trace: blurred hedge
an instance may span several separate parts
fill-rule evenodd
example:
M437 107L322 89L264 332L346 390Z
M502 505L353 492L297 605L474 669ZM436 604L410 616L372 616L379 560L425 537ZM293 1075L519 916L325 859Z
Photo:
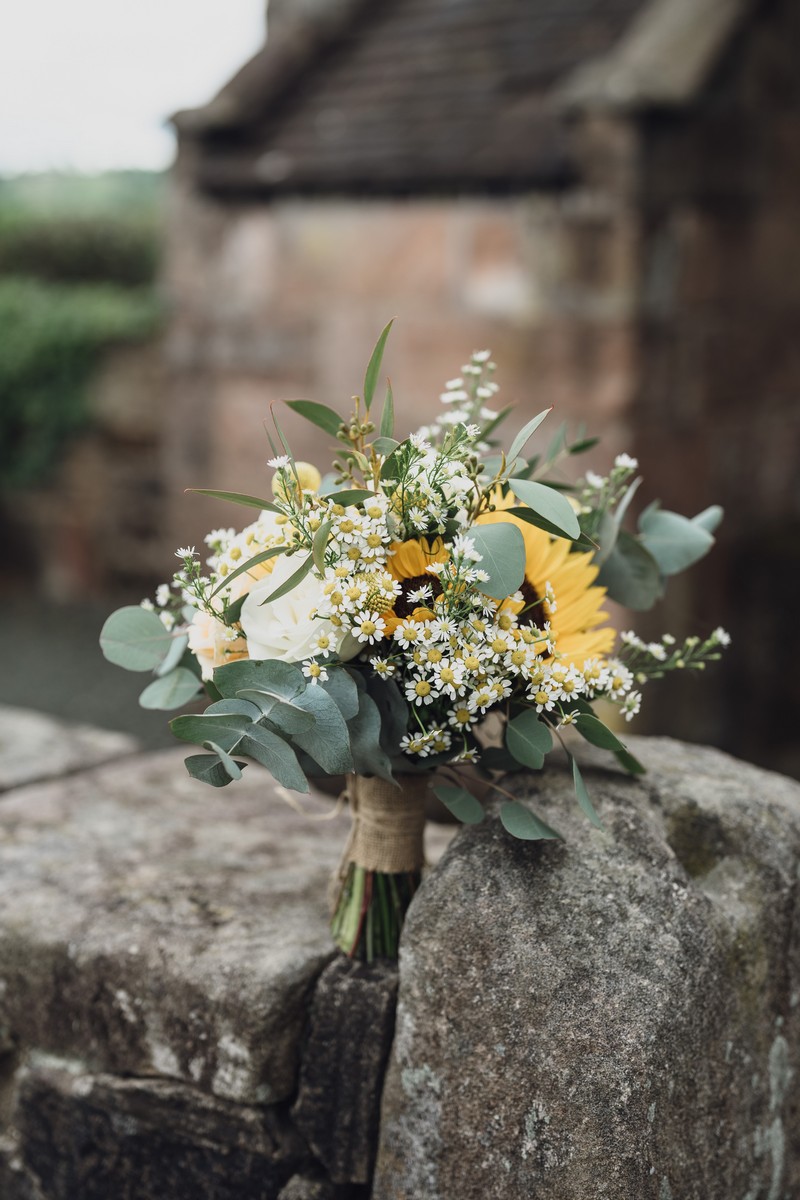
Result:
M29 278L13 277L0 279L0 487L26 486L43 478L55 462L65 438L87 423L86 385L103 347L147 338L158 325L159 307L151 289L124 288L113 284L57 284Z
M95 282L114 282L124 286L142 286L154 280L158 269L160 246L159 230L156 221L141 215L132 217L108 214L90 216L65 214L52 216L20 210L0 208L0 275L30 276L54 281Z

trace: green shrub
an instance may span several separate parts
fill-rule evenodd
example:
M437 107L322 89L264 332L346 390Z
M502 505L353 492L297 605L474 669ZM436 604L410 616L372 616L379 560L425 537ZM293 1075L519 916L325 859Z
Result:
M16 275L56 281L83 282L109 282L136 287L152 283L158 270L160 242L158 225L153 218L110 215L66 215L50 216L18 210L0 209L0 276Z
M87 423L86 384L102 350L112 345L144 339L158 326L159 308L151 289L125 289L109 284L64 285L17 277L0 279L0 487L24 486L42 479L52 467L66 438Z

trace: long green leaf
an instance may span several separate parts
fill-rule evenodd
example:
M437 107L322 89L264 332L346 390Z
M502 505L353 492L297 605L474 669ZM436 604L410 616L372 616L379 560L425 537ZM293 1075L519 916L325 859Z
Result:
M478 566L489 574L489 580L478 585L482 592L496 599L502 599L514 593L522 584L525 571L525 545L519 527L509 522L470 526L468 532L482 558Z
M102 653L107 660L128 670L136 672L152 670L160 665L170 651L173 643L173 635L167 631L155 612L147 610L137 605L123 607L110 615L102 627L99 640Z
M235 492L193 488L187 488L186 492L192 494L203 495L245 506L252 507L280 514L281 509L272 502L261 498Z
M333 526L333 522L329 520L322 523L315 533L312 542L312 556L314 564L320 575L324 575L325 567L325 552L327 547L328 537Z
M552 405L524 425L512 442L507 455L507 460L510 464L518 457L530 438L546 418L552 410Z
M259 602L259 606L270 603L292 591L312 569L314 565L313 555L309 554L300 567L295 570L287 579L265 598Z
M516 478L507 481L514 494L533 511L551 523L565 538L576 539L580 537L581 531L577 514L569 502L561 493L538 482Z
M390 381L387 381L387 389L380 424L380 436L383 438L392 439L394 432L394 412L393 393Z
M499 814L502 825L511 836L521 840L544 840L561 839L561 835L529 809L515 800L502 805Z
M313 424L327 433L335 437L345 422L334 410L327 406L313 401L303 400L287 401L287 406Z
M371 407L379 374L387 339L393 323L394 317L385 327L379 337L367 367L364 383L364 400L365 406L368 412Z
M524 507L514 507L506 511L523 521L543 530L555 537L564 537L562 530L536 513L532 509ZM579 537L572 539L574 547L581 550L592 551L597 549L597 544L588 537L584 532Z
M574 757L570 756L572 765L573 777L576 795L579 804L582 810L596 828L603 829L603 824L592 803L587 790L577 763Z
M575 724L580 734L589 742L597 747L615 752L627 752L627 748L610 728L593 715L581 713L577 718Z
M433 788L434 794L457 819L465 824L477 824L485 818L485 810L475 796L463 787L442 785Z
M346 506L355 505L367 500L375 497L375 492L364 489L346 489L331 493L325 497L326 500Z
M256 566L269 559L286 552L290 546L277 546L262 552L247 560L227 575L217 586L211 594L211 599L229 585L232 580Z

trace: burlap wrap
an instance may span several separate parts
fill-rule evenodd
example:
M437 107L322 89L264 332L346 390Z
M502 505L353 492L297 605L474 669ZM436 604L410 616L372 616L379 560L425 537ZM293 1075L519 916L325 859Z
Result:
M425 798L428 788L428 775L406 775L398 777L400 788L379 778L350 775L347 780L347 790L353 821L350 839L344 855L344 864L353 863L366 869L388 873L400 873L420 871L424 864L423 837L425 822Z

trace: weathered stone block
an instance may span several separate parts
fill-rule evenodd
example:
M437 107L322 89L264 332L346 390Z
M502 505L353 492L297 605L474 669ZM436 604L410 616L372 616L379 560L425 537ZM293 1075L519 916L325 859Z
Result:
M201 1090L245 1103L272 1103L291 1096L295 1086L299 1041L314 981L334 954L327 927L327 888L348 830L346 816L320 824L292 812L265 772L252 768L238 786L219 793L186 776L179 750L133 758L54 782L7 793L0 807L0 1021L21 1045L82 1060L94 1072L163 1076L197 1085ZM309 810L329 811L332 801L310 798Z
M385 1069L393 1038L398 974L394 963L356 963L339 955L325 970L317 983L310 1011L308 1032L303 1051L298 1096L292 1110L293 1119L333 1182L370 1182L378 1133L380 1099Z
M396 1036L384 1093L374 1200L479 1200L499 1195L512 1200L731 1200L732 1196L780 1200L800 1194L798 1035L800 1031L800 946L797 910L800 786L710 750L657 739L630 739L649 771L639 782L599 765L586 776L606 829L595 831L577 810L569 778L556 770L523 786L533 807L566 835L565 844L512 842L496 821L462 831L414 901L403 937Z
M136 747L135 740L123 734L82 725L74 725L40 712L4 706L0 706L0 791L90 767L132 753Z
M24 1166L47 1200L71 1197L82 1200L164 1200L274 1200L305 1156L305 1147L277 1110L236 1104L205 1095L196 1088L167 1079L135 1079L83 1074L78 1064L55 1063L28 1068L20 1083L16 1120Z

